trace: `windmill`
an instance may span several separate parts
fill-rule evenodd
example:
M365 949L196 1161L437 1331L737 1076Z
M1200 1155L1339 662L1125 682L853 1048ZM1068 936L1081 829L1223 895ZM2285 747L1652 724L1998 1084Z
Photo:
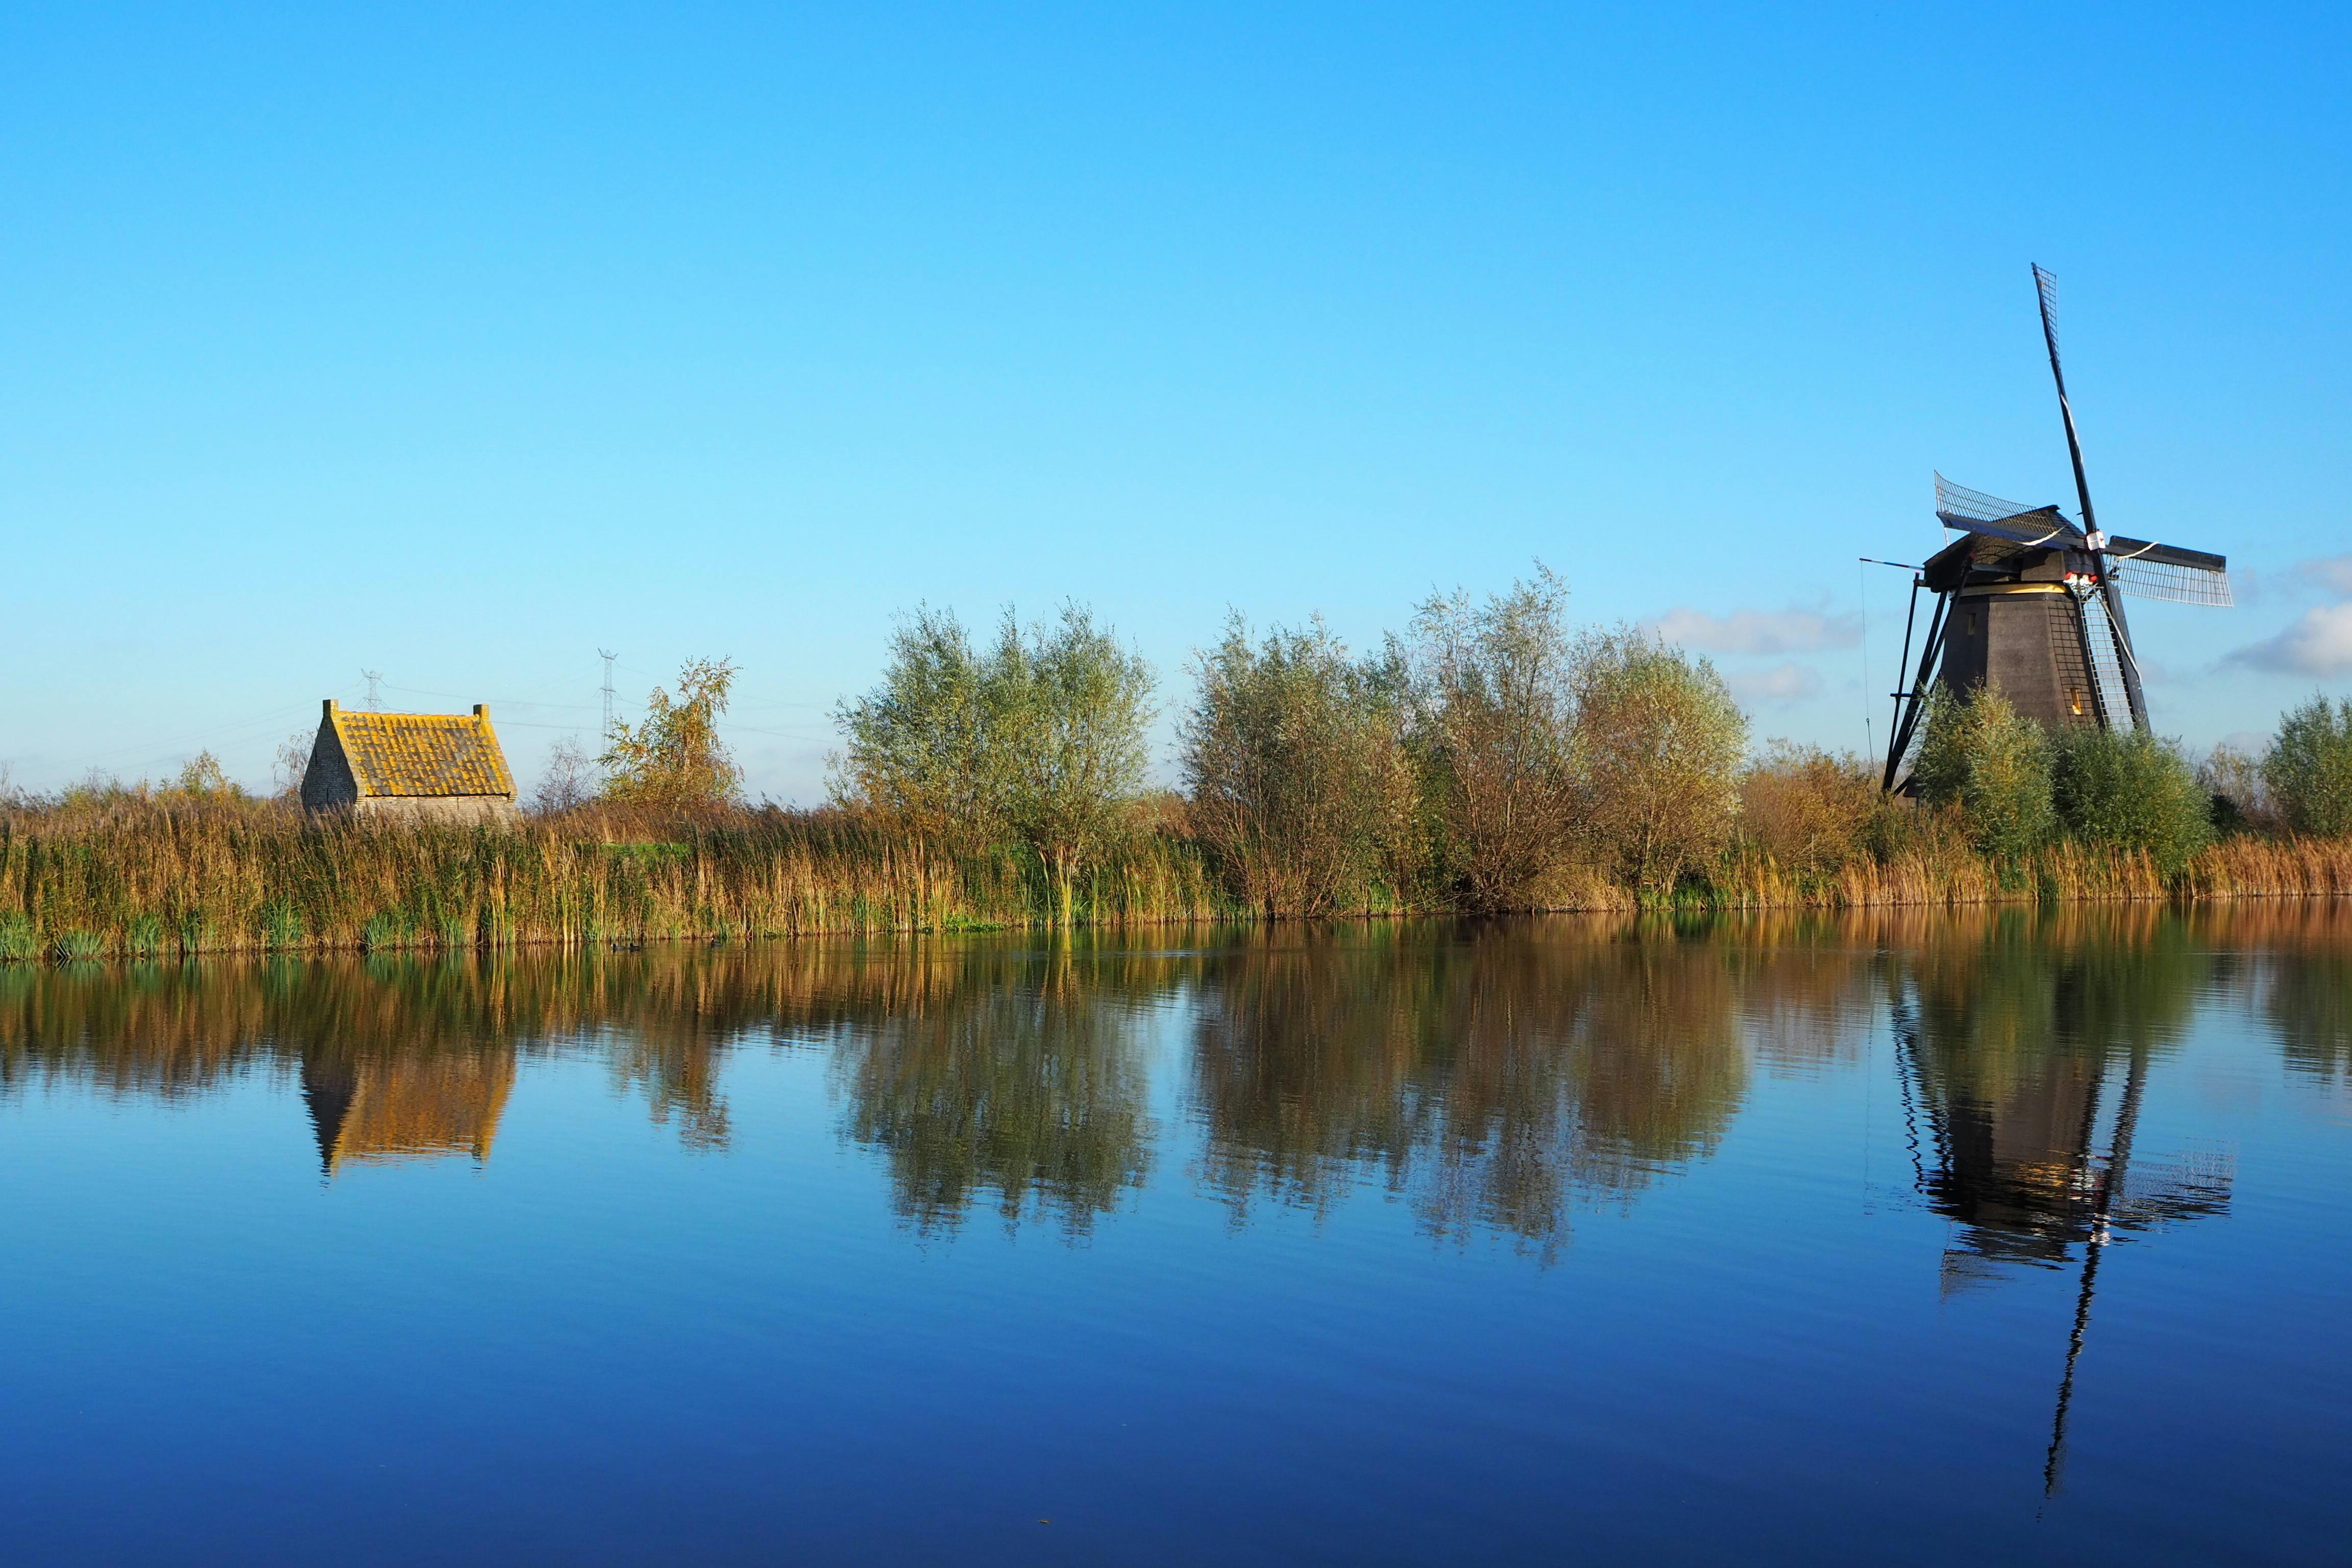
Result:
M2097 524L2063 377L2058 342L2054 277L2033 266L2044 339L2056 388L2079 505L2079 522L2054 505L2024 507L1935 478L1937 516L1958 537L1917 569L1901 664L1908 668L1919 591L1935 595L1934 611L1911 688L1895 694L1896 710L1882 784L1889 791L1901 787L1917 743L1931 679L1957 696L1988 687L2000 690L2020 712L2048 726L2148 727L2140 671L2122 600L2126 595L2185 604L2226 606L2232 603L2224 557L2163 542L2105 534Z

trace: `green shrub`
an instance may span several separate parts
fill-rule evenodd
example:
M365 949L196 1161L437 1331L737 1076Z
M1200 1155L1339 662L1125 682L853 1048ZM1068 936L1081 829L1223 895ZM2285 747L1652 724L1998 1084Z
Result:
M1987 689L1956 699L1939 688L1932 697L1927 736L1913 774L1921 797L1932 805L1958 807L1975 847L1987 855L2013 861L2046 843L2054 826L2050 742L2040 724L2021 715L1996 689Z
M2291 828L2305 835L2333 837L2352 833L2352 699L2344 699L2332 708L2325 697L2315 695L2310 701L2290 711L2284 719L2277 736L2262 765L2263 778L2274 806Z
M2053 805L2064 833L2083 844L2145 852L2167 876L2177 875L2212 840L2211 798L2175 744L2144 731L2116 731L2085 727L2065 732L2053 747Z
M1358 660L1318 620L1299 630L1275 629L1258 645L1236 614L1217 647L1195 657L1200 695L1178 731L1192 826L1240 901L1269 915L1322 916L1369 908L1385 868L1393 881L1418 802L1405 746L1404 673L1395 658Z
M304 937L304 926L299 912L289 905L281 902L269 905L262 911L261 932L264 946L268 950L280 951L300 946Z
M69 929L60 933L52 943L53 953L58 962L90 962L102 957L106 950L105 941L99 933L82 929Z
M2274 828L2278 821L2262 774L2262 760L2225 743L2215 746L2197 770L2199 785L2210 796L2212 820L2217 830L2225 835Z
M1460 907L1474 910L1526 908L1542 881L1574 855L1582 817L1575 762L1575 652L1562 618L1568 589L1540 567L1536 577L1476 606L1465 595L1432 596L1416 614L1410 643L1410 749L1419 772L1431 826L1435 875Z
M1015 845L1034 858L1044 877L1044 890L1064 924L1072 921L1077 886L1121 845L1148 771L1154 677L1148 664L1075 603L1054 623L1024 627L1008 608L993 648L979 651L951 612L924 609L898 627L882 682L868 694L841 702L835 719L847 742L833 784L840 804L884 816L965 853Z
M151 913L136 916L130 924L127 944L128 952L138 957L153 957L165 946L165 931L162 919Z

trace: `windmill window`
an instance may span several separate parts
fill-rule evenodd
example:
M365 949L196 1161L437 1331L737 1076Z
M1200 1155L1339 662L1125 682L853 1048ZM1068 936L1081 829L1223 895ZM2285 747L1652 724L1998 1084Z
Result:
M2067 691L2068 703L2070 711L2074 716L2080 717L2084 713L2080 689L2069 688Z

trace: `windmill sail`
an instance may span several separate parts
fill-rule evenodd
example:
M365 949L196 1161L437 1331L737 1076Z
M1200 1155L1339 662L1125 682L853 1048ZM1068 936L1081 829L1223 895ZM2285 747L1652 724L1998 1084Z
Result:
M2099 711L2111 728L2117 718L2129 715L2128 692L2123 671L2125 643L2117 637L2113 623L2106 616L2105 602L2097 595L2085 596L2082 607L2084 645L2088 655L2092 677L2098 689Z
M2108 542L2109 568L2116 584L2124 594L2168 602L2221 607L2231 607L2233 601L2223 556L2120 536L2111 536Z
M1961 531L1984 533L2026 544L2064 548L2078 545L2083 537L2081 531L2053 506L2029 508L1954 484L1938 472L1935 475L1937 515L1946 527Z

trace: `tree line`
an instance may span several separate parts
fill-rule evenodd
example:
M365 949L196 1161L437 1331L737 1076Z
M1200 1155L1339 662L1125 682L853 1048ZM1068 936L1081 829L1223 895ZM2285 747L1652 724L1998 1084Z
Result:
M1542 568L1491 597L1434 595L1373 651L1353 652L1319 620L1256 632L1237 614L1192 662L1192 697L1175 716L1177 791L1149 790L1147 731L1158 712L1153 670L1081 605L1025 627L1010 611L983 647L950 612L925 608L901 621L879 684L839 706L833 803L961 852L1006 849L1034 861L1065 920L1086 871L1139 832L1177 835L1197 846L1237 904L1276 917L1424 909L1478 913L1560 906L1598 880L1658 903L1740 861L1818 883L1856 866L1973 854L2001 877L2053 846L2140 858L2168 880L2225 836L2338 837L2352 834L2352 704L2316 698L2290 712L2259 757L2223 748L2195 763L2178 742L2144 732L2042 729L1993 691L1935 695L1906 797L1882 794L1876 766L1857 756L1776 742L1751 757L1748 721L1711 663L1633 627L1572 629L1565 584Z
M1178 791L1150 791L1148 730L1159 712L1153 670L1081 605L1028 626L1008 611L984 646L949 611L921 609L897 627L881 682L836 711L845 743L833 773L835 804L964 851L999 846L1033 858L1066 916L1080 878L1127 835L1171 832L1197 842L1236 902L1270 916L1441 908L1481 911L1537 907L1564 870L1594 868L1654 895L1724 847L1736 831L1747 721L1711 665L1633 629L1573 632L1565 622L1566 586L1543 570L1489 599L1433 595L1403 631L1360 655L1319 621L1256 632L1237 614L1192 661L1193 698L1175 717Z
M2322 889L2341 884L2352 845L2352 701L2315 698L2289 712L2259 755L2222 748L2194 763L2179 743L2146 733L2043 730L1994 692L1934 695L1908 796L1888 796L1864 758L1776 742L1751 753L1748 722L1711 664L1635 627L1572 627L1565 584L1542 568L1498 595L1433 595L1372 649L1352 650L1319 620L1258 629L1236 614L1190 661L1188 690L1172 719L1174 788L1154 785L1152 733L1164 710L1157 672L1083 605L1027 623L1009 610L979 635L949 610L920 607L896 624L877 683L837 704L828 805L812 813L750 806L722 731L737 670L727 658L691 660L593 756L562 746L529 807L546 876L594 881L573 900L599 930L610 918L687 930L1130 919L1508 910L1690 902L1744 907ZM303 748L289 742L277 801L246 795L207 753L161 787L96 783L43 800L0 789L0 851L56 870L42 844L85 841L101 862L184 844L156 814L251 818L254 826L206 896L88 887L23 892L0 950L147 951L162 904L204 910L182 948L247 942L257 909L281 911L268 942L298 945L362 925L385 936L504 928L498 898L478 920L457 912L450 889L373 911L277 882L264 866L310 866L291 794ZM782 915L773 884L732 911L716 906L708 866L670 888L664 860L700 833L743 879L780 855L805 873ZM555 871L560 844L593 838L609 850L593 868ZM396 847L364 837L395 881Z

